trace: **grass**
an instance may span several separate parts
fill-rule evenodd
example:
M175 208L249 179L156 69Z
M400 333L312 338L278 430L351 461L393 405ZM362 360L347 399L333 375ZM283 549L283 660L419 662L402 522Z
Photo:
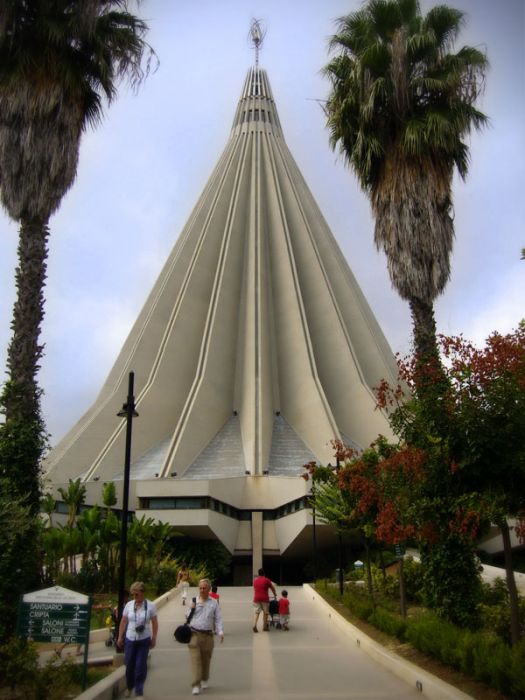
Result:
M409 643L401 642L395 637L380 631L372 625L356 616L335 596L331 596L329 591L320 590L317 586L316 591L339 613L351 623L379 644L446 682L477 700L507 700L507 696L482 683L476 681L415 649Z

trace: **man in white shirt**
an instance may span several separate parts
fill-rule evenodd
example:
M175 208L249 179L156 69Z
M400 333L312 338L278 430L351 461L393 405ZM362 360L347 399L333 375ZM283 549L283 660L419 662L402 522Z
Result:
M208 579L200 579L199 584L199 598L194 598L188 615L194 610L190 623L191 623L192 636L189 644L189 648L192 666L192 694L198 695L200 690L208 687L210 664L214 646L214 636L216 632L222 644L224 637L222 617L217 601L210 597L211 584Z

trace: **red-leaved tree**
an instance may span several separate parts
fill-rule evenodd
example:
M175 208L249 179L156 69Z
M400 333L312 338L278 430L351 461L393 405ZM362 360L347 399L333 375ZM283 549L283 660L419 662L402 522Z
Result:
M427 567L435 581L441 578L447 588L452 583L442 576L452 552L461 555L461 542L476 541L488 520L496 524L501 532L505 557L506 576L511 608L511 639L516 644L521 634L518 612L518 597L512 568L511 527L517 536L523 538L525 514L525 353L525 326L523 322L518 329L506 335L495 333L488 338L483 348L477 348L462 337L438 337L447 382L440 377L436 378L435 402L439 405L439 422L435 421L436 411L429 411L427 402L419 401L415 392L408 400L399 387L391 387L384 381L378 389L378 405L388 412L392 428L406 445L423 450L425 454L423 489L420 493L418 506L420 535L426 542ZM399 362L401 380L411 389L420 385L425 368L412 357ZM424 379L430 388L434 380L431 369Z

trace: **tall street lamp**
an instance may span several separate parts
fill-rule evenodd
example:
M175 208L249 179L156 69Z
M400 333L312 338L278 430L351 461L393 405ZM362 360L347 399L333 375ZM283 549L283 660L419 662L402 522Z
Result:
M118 618L117 631L119 628L124 606L125 592L126 561L127 545L128 515L131 450L132 426L133 418L139 415L135 409L134 384L134 372L130 372L129 375L127 400L122 409L116 416L126 418L126 431L125 454L124 478L120 544L120 559L119 574L118 597Z
M312 472L312 485L311 489L312 503L312 534L313 556L313 572L314 584L317 579L317 548L316 525L316 514L315 495L316 497L315 488L315 472Z
M339 560L339 589L341 596L343 593L344 586L343 577L343 551L342 534L342 530L340 526L338 529L338 538ZM340 461L338 456L336 456L336 473L338 473L340 468Z
M343 578L343 552L342 533L341 524L338 520L337 533L338 531L338 569L336 569L336 572L339 585L339 591L342 596L343 590L344 585ZM336 460L335 473L338 474L340 467L340 460L338 456L336 456ZM330 463L327 465L329 469L334 469Z

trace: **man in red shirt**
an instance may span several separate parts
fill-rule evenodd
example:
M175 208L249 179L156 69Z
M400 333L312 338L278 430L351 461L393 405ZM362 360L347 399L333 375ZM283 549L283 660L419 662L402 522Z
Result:
M268 631L268 628L269 590L273 591L273 596L276 597L276 591L273 584L270 579L265 576L263 568L258 570L258 576L253 580L254 595L253 599L254 611L254 618L253 631L258 632L257 624L260 612L263 612L263 631Z

